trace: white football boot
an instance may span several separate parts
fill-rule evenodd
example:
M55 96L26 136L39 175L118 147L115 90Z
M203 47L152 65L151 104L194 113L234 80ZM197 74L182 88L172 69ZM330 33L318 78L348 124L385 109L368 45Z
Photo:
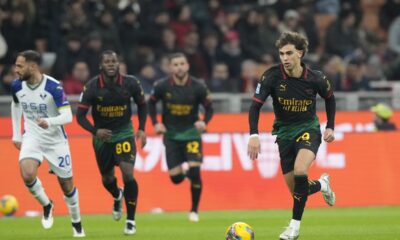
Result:
M72 223L73 231L73 237L78 237L76 238L84 237L86 236L83 228L81 224L81 222L77 222L79 223Z
M320 177L319 181L323 181L326 183L326 187L327 186L325 191L321 191L323 195L325 201L329 206L333 206L335 204L336 198L335 194L332 190L331 186L330 185L330 178L329 174L325 173L323 173Z
M289 226L285 228L284 232L281 233L279 237L280 239L281 240L295 240L299 238L299 229L296 229L292 227Z
M115 199L114 198L113 210L112 212L113 218L115 221L119 221L121 219L123 211L122 209L123 197L123 190L121 189L119 189L120 193L119 197Z
M135 221L130 220L126 220L126 222L124 232L125 235L134 235L136 232L136 226Z
M189 221L194 222L199 222L199 217L198 213L194 212L190 212L188 218L189 216Z
M54 205L52 201L50 201L50 208L43 207L43 216L41 222L44 229L49 229L53 226L54 220L53 215Z

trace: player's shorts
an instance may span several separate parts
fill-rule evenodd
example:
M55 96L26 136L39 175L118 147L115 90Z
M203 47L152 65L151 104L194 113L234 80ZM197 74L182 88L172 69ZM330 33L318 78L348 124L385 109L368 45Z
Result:
M319 131L311 130L312 131L307 131L300 134L293 140L281 140L277 139L279 150L281 162L281 167L283 174L293 171L296 157L300 149L307 149L311 151L316 155L319 147L321 143L321 139L322 135Z
M19 161L23 161L27 159L32 159L36 160L41 164L44 158L48 161L51 172L55 174L60 178L70 178L73 176L72 167L72 160L69 146L68 141L64 141L55 143L50 145L41 144L38 140L28 136L24 135L22 142L19 158Z
M190 140L186 141L180 141L164 138L164 143L166 151L166 158L168 169L171 169L182 164L184 162L190 161L193 162L202 162L202 143L201 139Z
M133 137L131 137L115 142L104 142L99 140L95 138L93 140L93 145L96 157L97 163L99 169L102 174L108 173L110 171L116 166L118 166L121 161L126 162L134 164L136 156L136 147L135 142Z

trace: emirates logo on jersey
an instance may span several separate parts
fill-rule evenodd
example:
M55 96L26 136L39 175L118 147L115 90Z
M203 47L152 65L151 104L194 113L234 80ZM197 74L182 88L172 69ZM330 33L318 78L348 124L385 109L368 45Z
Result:
M47 94L45 93L41 93L40 96L42 99L43 100L46 98Z

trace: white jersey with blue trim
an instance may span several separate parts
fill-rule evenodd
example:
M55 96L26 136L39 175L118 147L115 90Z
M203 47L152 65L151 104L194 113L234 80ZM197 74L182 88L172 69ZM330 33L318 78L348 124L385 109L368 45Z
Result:
M14 103L19 104L22 110L24 118L24 135L35 138L42 143L52 143L64 141L67 139L66 133L63 126L50 125L46 130L38 126L36 120L40 118L51 118L59 115L59 110L62 108L71 108L60 82L47 75L43 74L43 78L39 85L32 87L27 84L27 82L18 79L13 82L11 88Z

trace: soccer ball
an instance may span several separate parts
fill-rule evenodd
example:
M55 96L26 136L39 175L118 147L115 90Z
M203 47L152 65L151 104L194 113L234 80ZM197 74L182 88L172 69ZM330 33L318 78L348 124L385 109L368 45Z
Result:
M6 195L2 197L0 201L0 211L3 215L8 216L12 216L17 210L19 205L17 200L14 196L10 195Z
M225 240L254 240L254 231L251 226L246 223L242 222L236 222L229 226L226 232Z

